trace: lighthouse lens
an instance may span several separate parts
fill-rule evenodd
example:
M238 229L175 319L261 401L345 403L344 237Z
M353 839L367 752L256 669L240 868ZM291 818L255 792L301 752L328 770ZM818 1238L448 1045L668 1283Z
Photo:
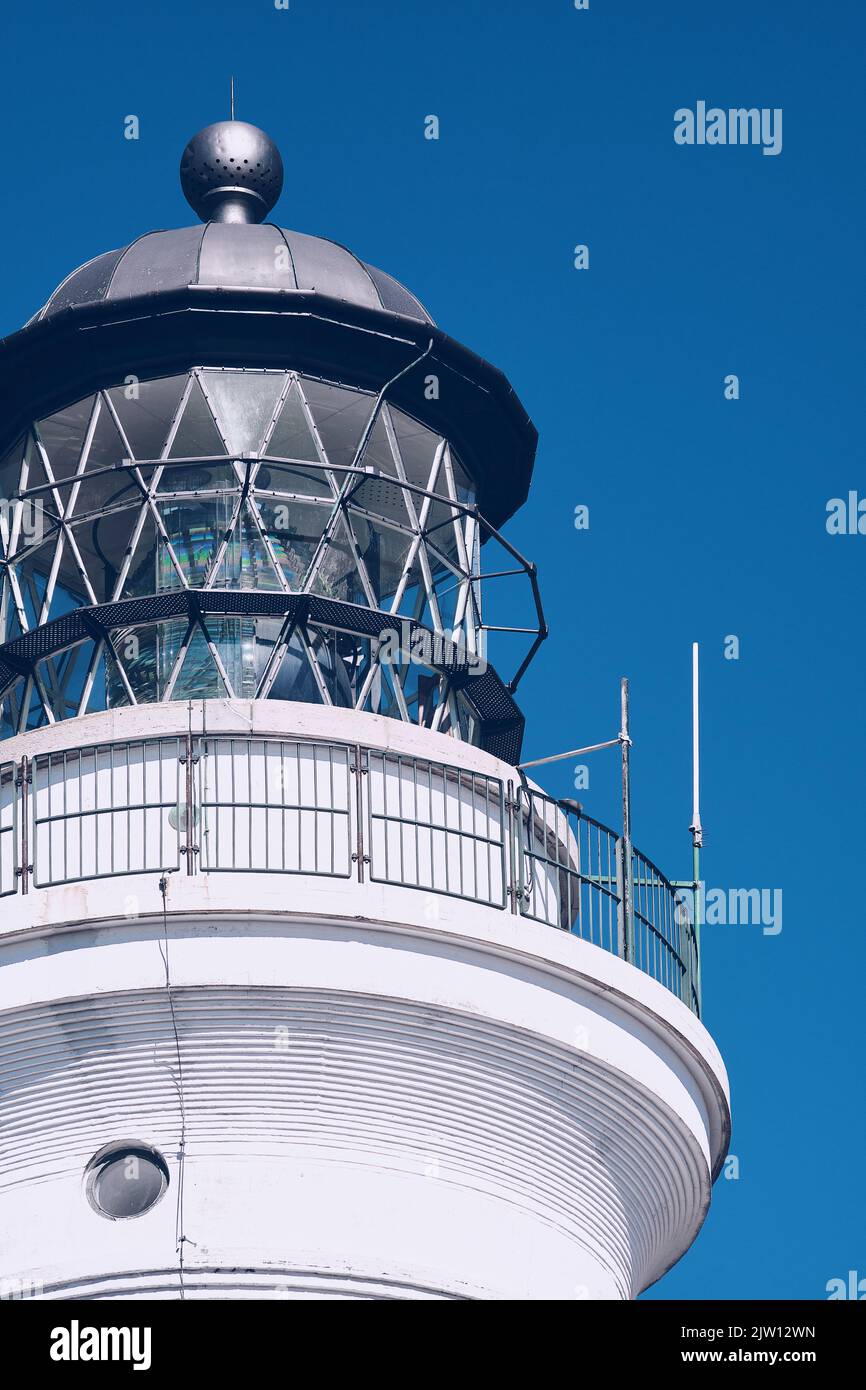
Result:
M112 1219L126 1219L144 1214L160 1199L168 1185L168 1172L164 1161L157 1151L142 1147L111 1148L92 1161L88 1184L88 1196L91 1203L99 1213Z

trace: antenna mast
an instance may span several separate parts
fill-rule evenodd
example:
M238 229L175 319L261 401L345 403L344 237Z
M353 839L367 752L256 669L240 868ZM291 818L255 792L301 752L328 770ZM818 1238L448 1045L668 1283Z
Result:
M700 865L703 834L700 812L700 758L699 735L699 643L692 642L692 696L693 748L693 810L690 828L693 842L693 904L695 943L698 961L698 972L700 972L700 931L702 910L701 895L701 872ZM697 991L700 1008L700 973L698 973Z
M693 844L698 850L702 845L702 829L700 813L700 761L699 738L699 645L695 641L692 646L692 707L693 739L693 810L690 830L693 836Z

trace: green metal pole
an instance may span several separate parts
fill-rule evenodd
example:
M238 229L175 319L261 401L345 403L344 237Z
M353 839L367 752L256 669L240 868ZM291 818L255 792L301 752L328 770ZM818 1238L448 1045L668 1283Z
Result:
M624 933L624 959L634 962L635 954L633 904L633 877L631 827L630 760L629 682L627 678L621 678L621 728L619 738L621 749L622 832L622 902Z
M700 870L701 846L702 837L700 833L693 831L693 915L695 942L696 970L695 988L699 1017L702 1009L701 994L701 935L702 901Z

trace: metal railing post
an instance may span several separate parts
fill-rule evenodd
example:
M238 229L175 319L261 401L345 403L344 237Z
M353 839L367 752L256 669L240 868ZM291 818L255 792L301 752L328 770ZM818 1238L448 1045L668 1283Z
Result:
M20 789L20 798L16 797L16 808L20 807L20 862L15 871L20 878L22 895L29 892L29 876L31 872L29 830L29 791L32 775L30 760L27 756L23 756L15 777L15 787Z
M617 891L616 912L617 924L617 954L622 959L628 959L627 952L624 905L625 901L623 861L623 842L621 837L615 837L615 848L616 883Z
M682 1001L692 1008L692 997L695 986L694 975L693 926L687 901L683 890L677 887L674 891L674 920L678 929L677 948L683 971L682 980Z
M517 823L515 813L517 809L517 803L515 799L513 783L509 780L506 787L506 810L505 831L508 842L508 872L509 876L507 893L512 914L517 914L519 909L518 899L519 889L518 878L519 846L517 842Z
M197 834L197 871L206 872L209 867L207 863L209 848L207 837L209 828L206 823L207 775L208 735L203 732L194 736L193 751L193 763L195 768L194 783L194 822Z
M184 816L185 844L180 851L187 859L187 875L194 875L196 871L196 857L200 851L196 839L197 810L195 792L195 767L199 761L199 756L196 752L194 736L188 731L185 736L185 752L181 760L185 770L185 812Z
M700 934L702 907L702 887L700 879L700 843L695 843L693 850L693 870L694 876L693 903L694 913L692 927L692 936L690 944L694 955L695 997L696 1012L700 1018L702 1005L701 994L701 965Z
M370 862L369 855L365 854L363 829L364 815L363 777L369 771L366 763L367 751L356 744L353 748L353 761L349 768L355 779L355 849L352 855L352 861L357 865L357 878L359 883L364 883L364 864Z

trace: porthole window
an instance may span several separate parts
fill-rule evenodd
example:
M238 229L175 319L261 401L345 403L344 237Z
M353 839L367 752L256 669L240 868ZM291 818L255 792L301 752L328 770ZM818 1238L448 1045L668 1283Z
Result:
M125 1141L106 1146L91 1159L86 1171L86 1195L92 1207L101 1215L112 1220L133 1218L145 1214L159 1201L169 1185L168 1168L161 1154L151 1146L133 1141Z

